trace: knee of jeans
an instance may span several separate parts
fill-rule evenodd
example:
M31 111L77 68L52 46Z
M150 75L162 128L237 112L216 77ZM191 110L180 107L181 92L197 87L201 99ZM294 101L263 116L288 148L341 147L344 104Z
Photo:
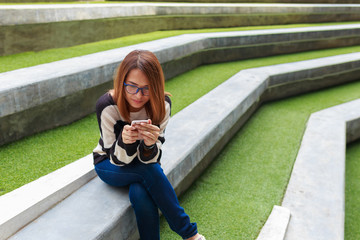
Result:
M156 207L152 199L147 191L144 186L138 183L135 183L130 185L129 192L129 198L132 205L135 210L141 210L139 211L148 210L154 210Z

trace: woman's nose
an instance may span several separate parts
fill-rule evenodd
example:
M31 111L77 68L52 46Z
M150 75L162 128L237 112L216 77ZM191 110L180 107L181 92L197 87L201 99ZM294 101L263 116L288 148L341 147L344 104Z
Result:
M139 91L134 95L138 98L141 98L143 95L141 89L139 89Z

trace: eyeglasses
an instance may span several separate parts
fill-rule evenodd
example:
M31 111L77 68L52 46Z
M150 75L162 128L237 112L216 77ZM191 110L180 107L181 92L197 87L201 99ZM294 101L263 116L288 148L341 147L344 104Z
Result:
M127 85L124 81L124 85L126 90L129 94L136 94L141 90L142 95L147 96L149 96L149 88L147 87L140 88L134 85L128 84Z

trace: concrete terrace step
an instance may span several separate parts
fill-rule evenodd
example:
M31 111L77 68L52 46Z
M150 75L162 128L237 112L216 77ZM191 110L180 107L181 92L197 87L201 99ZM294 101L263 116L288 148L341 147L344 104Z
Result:
M330 4L346 4L359 3L359 1L357 0L302 0L253 0L250 2L255 3L263 3L261 4L268 3L272 4L279 3L283 3L287 4L292 3L302 3L300 4L307 3L312 4L316 3L321 4L319 3ZM181 3L185 2L190 3L224 3L222 4L231 3L249 3L249 0L156 0L151 2L162 2L169 3L167 2ZM56 0L0 0L0 4L1 2L14 3L34 3L38 2L42 3L47 2L51 2L55 3L60 1ZM140 0L142 1L134 0L129 0L125 2L148 2L145 0ZM62 2L74 2L71 0L65 0ZM82 3L84 2L79 0L76 2ZM92 2L92 0L88 0L87 3Z
M43 5L39 4L33 5L0 5L0 25L12 25L70 21L111 18L124 17L144 16L167 15L205 15L228 14L269 14L282 13L291 14L295 13L310 14L320 13L343 14L359 14L360 4L293 4L289 3L285 4L278 4L274 3L270 4L236 3L152 3L144 2L142 3L118 3L96 4L49 4Z
M341 25L265 30L192 34L187 34L88 55L41 65L8 72L0 73L0 102L6 102L6 104L0 104L0 145L38 132L75 121L94 111L95 102L100 94L111 87L114 70L130 50L139 49L146 49L154 52L161 62L167 79L192 69L200 65L281 54L360 44L360 24Z
M166 174L176 190L177 194L181 194L201 173L229 140L260 105L263 100L284 97L282 93L290 89L285 95L293 94L316 89L334 84L334 78L338 79L337 84L346 81L358 80L360 68L360 53L355 53L331 57L251 69L241 71L219 86L174 116L168 126L166 136L167 140L163 147L164 152L162 160L162 165ZM11 218L5 219L0 214L0 238L6 238L21 229L9 239L81 239L136 239L137 235L135 220L128 198L126 189L117 189L108 186L96 177L69 196L57 196L60 202L50 209L45 208L30 207L29 211L43 214L23 228L26 222L13 221ZM1 197L0 198L0 212L16 212L32 197L25 193L31 191L27 185ZM4 205L4 198L8 204L12 202L12 197L16 199L22 199L23 203L15 205ZM12 217L22 219L22 212ZM78 169L85 174L92 170L86 170ZM294 92L294 84L297 88Z
M213 28L284 24L356 21L360 21L360 4L235 4L223 3L219 4L203 3L147 3L120 3L98 4L58 4L36 5L0 5L0 56L29 51L38 51L44 49L66 47L80 44L142 33L165 30Z
M275 205L273 208L271 213L256 240L283 240L286 233L286 232L290 218L290 212L287 208Z
M360 99L326 109L312 114L307 124L307 126L285 195L282 206L290 210L292 215L289 225L285 240L298 240L303 239L316 240L320 239L333 240L339 240L344 239L345 211L345 173L346 143L360 138Z
M257 239L258 240L304 240L302 239L315 240L323 239L330 240L339 240L344 239L345 195L345 174L346 144L356 140L360 138L360 98L353 101L322 110L312 114L307 124L307 126L285 195L282 206L275 206L272 212Z

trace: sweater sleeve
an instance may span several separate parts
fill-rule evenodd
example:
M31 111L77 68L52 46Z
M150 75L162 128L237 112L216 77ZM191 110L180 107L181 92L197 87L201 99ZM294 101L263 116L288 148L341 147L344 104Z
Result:
M160 133L158 138L155 144L154 148L152 148L150 154L145 156L144 153L144 143L142 140L137 150L139 160L144 163L152 163L159 162L161 157L161 148L165 141L165 129L170 119L171 111L171 103L170 98L167 98L165 103L165 107L166 113L164 118L160 124L159 129L160 127Z
M108 156L113 164L118 165L123 165L128 164L137 156L137 152L138 146L140 142L138 141L132 144L125 144L122 140L122 132L123 128L127 123L119 119L119 113L116 105L109 104L105 104L100 101L96 107L97 116L100 130L101 138L99 142L99 146L97 148L101 148L102 152Z

